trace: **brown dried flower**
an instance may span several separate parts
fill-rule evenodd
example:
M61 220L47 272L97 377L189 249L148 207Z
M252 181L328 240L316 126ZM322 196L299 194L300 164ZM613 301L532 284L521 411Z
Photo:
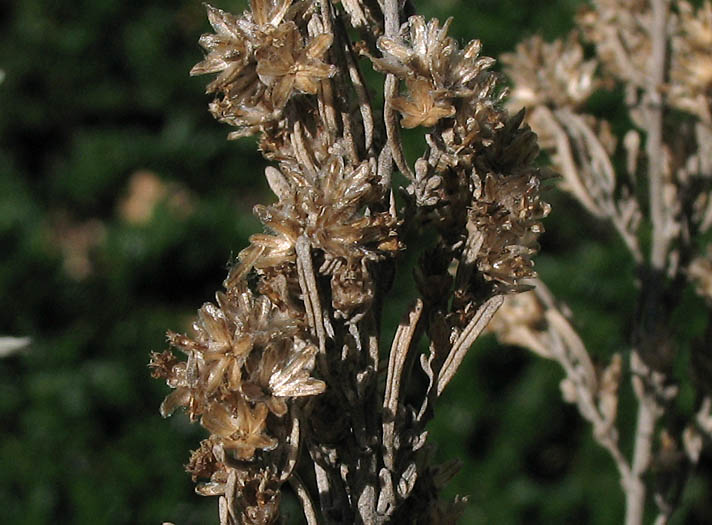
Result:
M276 108L283 108L295 88L302 93L316 95L320 81L330 77L335 73L335 67L322 62L324 57L334 38L328 34L321 34L314 39L304 48L302 38L295 24L291 22L287 22L280 25L275 31L270 34L270 45L261 46L255 54L258 62L256 70L258 77L263 83L271 88L271 98L272 106Z
M188 361L177 361L170 352L153 353L151 364L155 375L166 379L169 386L175 389L161 404L161 413L165 418L181 405L187 407L192 420L202 415L201 424L217 438L224 449L243 459L251 459L256 449L270 450L277 446L277 441L267 434L266 419L270 410L280 417L287 413L287 399L320 394L325 389L324 383L310 376L314 363L315 348L297 336L303 331L300 315L275 307L265 295L256 297L244 286L217 293L217 305L207 303L198 311L198 320L194 323L195 339L169 332L168 337L170 344L188 355ZM255 377L265 375L261 384ZM256 389L260 389L260 396L255 394Z
M487 57L480 57L481 43L477 40L471 41L462 51L454 38L446 35L453 18L448 19L441 29L437 18L426 22L422 16L413 16L402 26L400 38L393 38L384 36L379 38L378 47L384 54L383 58L373 59L374 65L378 70L393 74L403 79L416 77L430 81L435 89L442 91L448 96L468 96L471 83L479 75L494 64L494 59Z
M285 400L290 398L317 395L322 393L326 387L325 383L310 376L310 371L314 368L314 364L317 348L297 339L293 344L269 345L259 358L247 363L247 370L248 374L241 386L241 391L251 402L264 402L271 412L280 417L287 413L287 405Z
M377 70L393 74L406 82L408 96L394 98L393 107L403 115L402 127L410 128L422 125L428 127L435 125L440 119L453 116L455 112L452 99L462 97L476 97L480 95L476 85L482 81L482 75L492 75L487 71L494 63L494 59L479 56L481 45L478 40L471 41L462 51L454 39L446 35L452 19L448 19L441 29L436 18L426 23L422 16L413 16L402 26L399 38L383 36L378 39L378 47L384 53L382 58L371 58Z
M278 443L276 439L271 437L266 434L265 424L269 411L265 404L258 403L252 408L242 397L236 396L236 400L232 411L221 403L211 403L201 418L201 424L214 435L218 437L225 450L233 452L238 459L251 459L254 455L256 449L271 450L275 448Z
M333 303L337 311L348 316L369 302L373 294L363 284L369 282L367 264L391 256L400 250L397 234L397 221L389 212L375 212L363 213L363 209L374 196L377 189L373 183L375 176L366 162L352 169L341 156L332 156L313 182L292 168L279 171L270 168L270 178L274 187L278 184L283 188L277 191L281 201L271 206L257 205L254 210L261 222L271 230L273 234L261 234L250 236L251 246L239 254L239 263L232 271L227 282L233 282L252 268L261 273L285 263L294 264L296 240L303 235L310 239L311 246L323 252L324 262L320 270L323 274L332 276ZM356 281L363 292L356 292L353 285Z
M579 44L577 32L572 32L566 40L558 39L551 43L546 43L538 34L518 44L514 53L503 54L500 59L505 66L505 72L512 80L514 85L509 101L509 105L516 108L546 105L577 108L598 88L598 83L594 75L597 65L595 60L584 61L583 47Z
M670 100L678 108L696 115L709 124L712 124L711 101L712 95L712 4L708 0L698 9L694 9L690 3L685 1L679 1L678 8L680 12L679 31L672 40L673 49L672 58Z
M305 47L303 35L295 22L286 18L297 13L300 9L290 9L293 0L251 0L253 11L238 17L208 5L208 17L216 33L203 35L199 41L209 54L191 70L191 76L219 72L218 77L207 86L207 93L217 93L218 97L210 105L210 111L219 120L239 128L228 137L235 138L256 133L276 124L282 116L282 111L293 92L317 94L318 82L334 75L335 68L322 61L334 37L328 34L317 35Z
M401 125L405 128L413 128L419 126L432 127L442 118L454 116L455 112L454 106L446 101L438 100L434 95L431 83L427 81L418 79L407 79L406 83L408 90L408 97L397 97L393 99L393 107L403 115Z

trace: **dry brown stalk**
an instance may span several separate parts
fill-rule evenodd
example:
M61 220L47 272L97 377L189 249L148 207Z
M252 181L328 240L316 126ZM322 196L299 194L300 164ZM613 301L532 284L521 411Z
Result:
M536 37L520 45L515 53L502 57L514 82L512 106L527 105L530 109L528 120L562 176L562 186L593 216L609 223L624 241L637 268L638 302L627 369L623 368L620 354L615 354L602 373L596 372L585 346L559 304L541 284L531 294L509 298L492 323L501 340L522 346L560 363L566 374L562 387L565 400L576 403L582 416L591 422L595 439L610 453L618 469L626 499L625 524L636 525L646 522L646 505L653 500L658 510L655 524L666 524L679 504L686 479L697 462L703 443L709 443L708 410L709 365L710 330L692 353L693 361L701 365L694 380L699 410L682 433L669 426L672 419L686 417L673 402L680 388L671 371L680 357L672 337L671 315L679 305L685 283L691 281L709 302L712 265L700 236L709 228L712 127L712 4L707 0L697 9L685 0L596 0L578 17L578 29L567 38L548 45ZM610 83L621 86L632 125L622 138L614 136L608 122L585 112L585 101L599 87ZM628 375L639 407L632 456L627 459L618 442L617 404L622 375ZM596 55L585 61L581 38L594 45ZM626 159L625 166L616 166L615 157L620 151ZM644 250L646 234L651 239L648 254Z
M490 71L494 60L480 55L481 42L474 40L462 48L447 34L450 23L405 15L409 2L350 0L250 0L250 10L239 16L208 6L208 18L215 32L200 37L206 58L194 67L191 74L218 74L206 90L215 96L209 107L215 118L236 128L229 138L258 135L262 153L272 164L264 173L277 202L254 208L267 233L255 234L233 265L214 304L206 303L199 311L192 336L169 333L169 344L187 357L181 361L170 350L152 355L153 372L174 389L160 408L165 417L181 406L211 433L193 453L188 466L199 494L218 496L220 524L266 524L278 521L281 488L288 481L300 502L308 524L454 523L465 501L442 502L437 493L456 470L453 464L433 465L425 428L437 401L469 349L502 304L503 297L529 288L522 280L534 277L532 260L548 205L539 200L540 170L533 164L538 153L537 138L523 122L524 112L509 115L502 105L504 91L500 76ZM404 250L422 252L415 276L419 295L398 328L389 350L380 339L381 315ZM383 76L384 107L375 108L360 71L365 56ZM428 148L415 163L406 158L400 138L401 128L422 128ZM404 246L405 232L434 231L433 246ZM398 201L391 182L395 168L408 178L408 185ZM423 337L429 344L424 354L418 346Z

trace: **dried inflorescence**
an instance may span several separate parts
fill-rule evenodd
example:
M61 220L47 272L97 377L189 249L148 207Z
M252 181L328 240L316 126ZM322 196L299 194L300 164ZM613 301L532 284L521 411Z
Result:
M678 108L696 115L708 125L712 125L712 109L709 104L712 96L712 55L709 51L712 47L712 3L707 0L700 9L695 10L688 2L683 1L679 2L680 19L678 24L679 30L672 40L673 48L670 95L671 103Z
M251 265L258 273L285 263L293 263L296 259L296 243L302 235L309 240L311 246L322 251L324 260L319 270L321 274L330 276L332 284L332 303L336 312L347 317L370 302L374 293L360 283L353 290L348 281L369 282L368 265L394 255L401 247L397 235L397 219L388 212L363 213L364 207L376 201L379 190L375 184L376 175L367 161L351 168L343 158L335 154L312 176L300 166L288 166L282 172L268 167L268 181L280 200L271 206L255 206L255 214L272 233L251 236L251 246L239 257L245 262L251 260L251 252L261 254ZM234 271L241 274L244 270L243 261Z
M586 40L595 44L597 56L604 71L617 79L639 86L644 83L652 49L652 42L649 36L648 29L653 21L648 0L596 0L580 13L576 20Z
M392 74L405 81L407 95L395 97L392 102L394 108L402 114L401 124L405 129L420 126L431 127L441 119L455 115L458 98L482 98L478 88L484 77L493 74L487 71L494 63L494 59L479 56L481 44L478 40L471 41L462 51L455 40L446 34L453 19L448 19L441 29L436 18L427 22L422 16L413 16L402 26L399 37L382 36L378 40L378 48L383 54L383 58L373 58L374 67L379 71Z
M199 41L209 54L191 70L191 76L219 72L219 76L207 86L207 93L217 93L217 98L210 104L210 112L219 120L239 128L229 136L235 138L252 134L278 123L289 98L296 93L316 94L320 80L332 77L336 69L322 60L332 42L331 34L321 34L311 38L305 37L297 24L306 26L308 9L307 2L287 0L252 0L252 11L238 17L208 5L208 18L216 33L203 35Z
M514 84L509 101L510 105L516 107L532 107L542 105L546 106L579 108L594 91L600 87L600 82L595 76L597 65L596 60L585 60L583 47L578 41L578 33L572 32L566 40L556 40L550 43L544 41L541 36L535 35L521 42L517 45L514 53L503 54L500 59L507 67L508 75Z
M224 449L240 459L251 459L257 450L271 450L277 446L276 440L269 434L267 420L269 412L280 418L288 412L287 401L299 397L316 395L324 391L325 383L309 376L314 367L316 348L304 340L304 326L298 312L279 311L266 296L255 297L247 288L217 293L217 305L208 302L198 311L198 319L194 324L195 338L169 332L168 337L170 345L187 355L187 361L179 361L170 353L154 354L151 361L155 376L164 378L174 390L161 405L161 414L167 418L177 407L186 407L192 420L199 417L202 424Z
M193 454L188 466L200 494L220 496L220 523L272 523L278 519L280 486L289 480L303 506L307 520L346 523L452 523L460 513L464 499L446 505L437 494L456 469L432 464L425 428L435 400L456 371L466 352L502 302L500 295L525 289L520 280L534 276L532 258L548 207L539 197L542 172L533 164L538 153L535 133L522 124L523 112L510 116L504 107L501 77L489 70L494 60L480 55L481 43L475 40L462 48L447 33L450 24L413 15L398 29L399 7L389 0L379 14L375 4L360 1L251 0L251 10L238 17L208 5L208 18L215 32L199 39L207 54L190 74L218 74L206 91L216 95L209 110L219 120L238 128L229 138L258 134L260 151L272 164L264 172L277 201L253 209L266 230L253 236L229 272L216 302L200 308L192 337L169 332L169 344L188 358L180 360L170 351L151 356L154 373L174 389L160 407L165 417L181 406L211 434ZM396 333L387 371L382 368L381 313L404 245L403 232L420 234L424 228L433 229L436 239L415 271L422 296ZM428 149L412 170L405 157L397 133L399 112L401 128L428 127ZM375 111L359 67L359 51L386 77L384 111ZM425 393L419 408L399 396L407 380L420 383ZM404 191L406 203L399 209L391 179L396 165L410 181ZM423 326L431 340L429 355L420 357L420 371L410 372ZM365 35L365 42L353 43L341 8Z
M712 171L712 136L710 113L712 94L712 4L707 0L696 8L685 0L595 0L578 15L578 29L566 39L547 44L536 37L517 47L516 53L505 56L506 70L514 81L512 105L529 104L528 120L562 177L561 187L572 194L585 210L614 227L628 249L636 269L636 286L640 291L632 330L629 369L623 368L621 355L614 354L605 368L595 367L586 347L556 301L539 283L535 294L507 301L491 325L503 342L527 347L540 355L557 361L566 373L561 392L593 426L595 439L608 450L618 469L626 498L626 524L642 524L649 490L658 508L657 522L666 524L675 510L691 467L698 461L711 400L699 387L708 381L698 381L698 414L680 413L673 402L680 388L675 371L679 357L674 339L673 313L679 306L686 280L709 302L712 264L700 236L712 227L712 198L709 182ZM630 460L618 440L617 401L622 374L629 373L638 408L634 448ZM627 112L610 123L599 115L585 114L595 88L618 87L621 109ZM699 343L690 350L696 376L707 377L710 328ZM579 34L593 46L592 57L586 60ZM679 422L688 419L687 427L680 433ZM668 462L665 471L653 466ZM674 428L665 421L678 420ZM684 443L684 453L676 443Z

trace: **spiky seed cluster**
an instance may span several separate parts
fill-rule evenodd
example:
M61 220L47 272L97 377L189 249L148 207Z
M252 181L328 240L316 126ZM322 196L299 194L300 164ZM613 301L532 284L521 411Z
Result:
M506 285L516 285L517 280L534 275L530 257L536 250L535 238L543 229L539 220L548 213L548 205L539 201L539 173L532 163L538 152L535 135L527 128L519 128L524 114L510 118L500 105L505 91L499 84L499 76L489 70L495 60L479 55L482 46L476 39L460 49L456 41L447 35L451 18L441 28L437 19L426 22L421 16L413 16L402 26L399 38L382 37L377 41L384 58L372 59L377 70L393 74L405 83L407 96L394 98L393 105L403 116L402 127L435 126L433 132L427 136L430 152L416 164L416 180L406 189L437 226L449 250L461 250L464 245L463 231L477 232L484 240L477 256L477 268L485 278Z
M169 344L187 356L187 361L178 361L170 351L152 355L151 365L156 376L164 378L174 390L161 404L161 414L167 418L177 407L185 407L193 421L199 417L202 425L211 433L210 444L237 459L250 460L258 450L267 451L277 448L277 439L270 435L268 420L270 412L279 419L288 412L287 402L291 399L320 394L325 388L325 383L310 376L313 367L317 347L307 342L300 312L280 310L265 296L256 296L244 286L217 293L217 304L207 303L199 310L197 319L193 326L195 334L192 338L172 332L168 333ZM197 470L203 475L214 474L203 468ZM202 462L206 465L218 465L214 462Z
M595 76L597 64L596 60L584 60L583 48L578 41L578 36L574 31L565 41L558 39L551 43L547 43L538 34L517 44L514 53L503 54L500 60L506 67L507 73L514 85L509 101L510 106L519 108L543 105L559 107L579 108L600 85Z
M680 13L679 30L672 40L673 44L670 98L671 102L678 108L696 115L708 124L712 124L712 109L709 102L712 97L712 5L708 0L697 11L687 1L680 1L678 7Z
M209 478L210 480L197 484L196 493L205 496L223 496L226 503L220 507L220 523L238 523L246 525L271 525L279 520L280 486L283 481L270 468L247 468L230 460L223 450L212 437L203 441L198 449L193 452L186 470L192 475L194 480ZM239 514L232 516L230 512L235 508Z
M595 45L597 54L604 72L623 82L629 81L633 85L642 86L651 51L651 42L648 36L647 29L652 22L648 2L644 0L595 0L592 5L582 10L577 18L578 25L583 31L583 37Z
M479 93L476 86L481 80L481 76L494 62L492 58L479 56L482 44L477 40L471 41L464 49L460 49L455 39L446 35L452 20L448 19L441 29L437 18L426 22L422 16L413 16L402 26L399 38L379 37L378 46L384 57L372 59L377 70L395 75L406 82L406 95L394 98L393 107L403 115L401 124L405 129L419 126L432 127L442 118L454 116L456 112L455 99L477 97Z
M369 303L373 296L367 265L394 254L400 247L396 232L397 220L387 212L362 213L363 206L374 200L373 193L378 191L374 184L375 175L366 161L354 168L348 168L341 157L333 156L316 179L310 180L300 173L290 170L269 172L280 201L271 206L257 206L255 212L260 219L274 234L252 237L253 246L264 254L262 260L255 263L257 269L266 268L275 259L274 246L279 255L286 252L287 260L293 259L297 237L304 235L308 237L312 246L321 250L324 255L323 263L319 269L320 273L331 277L332 291L332 305L336 313L346 318Z
M206 58L191 69L191 75L221 73L207 86L206 93L215 93L218 97L209 105L214 118L239 128L228 137L235 138L256 133L279 122L288 100L294 93L317 94L320 81L333 76L335 67L324 62L326 52L331 45L333 37L329 34L321 34L306 40L297 24L306 25L307 2L287 0L251 0L252 11L238 17L208 5L208 18L216 34L204 34L199 42L208 52Z
M402 223L389 182L399 146L391 137L392 111L378 130L348 34L332 2L312 3L300 0L251 0L251 10L238 17L209 6L207 15L216 33L200 37L208 56L193 68L192 74L218 73L206 90L218 96L209 107L215 118L238 128L230 137L260 133L260 150L274 165L265 169L266 178L277 199L274 203L253 209L266 231L252 236L224 283L225 291L200 309L192 337L169 332L170 345L188 357L182 362L170 351L153 355L151 366L174 390L160 408L165 417L181 406L211 434L192 455L188 468L203 495L220 495L221 524L269 524L277 520L280 485L290 477L300 455L300 424L310 419L305 446L324 473L316 482L334 484L333 498L344 492L363 512L362 498L374 498L371 481L393 479L398 491L382 489L377 503L394 519L413 522L418 512L402 502L423 498L419 522L451 523L462 508L441 506L436 495L448 476L430 464L422 443L415 445L411 435L423 435L426 420L399 421L395 437L377 436L364 437L361 425L384 416L372 412L361 422L359 412L381 405L377 384L379 321L376 315L392 272L389 262L404 248L398 234ZM416 162L416 172L405 192L413 214L405 213L419 225L434 225L440 237L431 258L426 257L418 273L424 300L435 312L429 330L445 353L490 295L520 290L519 280L533 275L531 259L548 205L539 200L540 173L532 164L538 152L535 134L522 125L523 113L511 116L501 107L504 94L498 75L489 71L494 60L480 56L480 41L472 41L462 49L447 33L450 24L413 16L402 27L399 34L379 37L380 29L371 30L371 58L376 69L394 76L406 91L387 95L392 108L402 114L401 127L429 126L427 154ZM390 460L361 457L373 438L391 452ZM312 402L298 402L325 392L326 384L314 376L345 379ZM353 19L360 19L361 1L341 2ZM322 509L322 513L345 512L337 521L347 520L348 501L340 509ZM406 443L396 459L393 439ZM407 411L401 402L393 414L399 418ZM432 362L422 370L433 379ZM448 272L457 265L454 280Z

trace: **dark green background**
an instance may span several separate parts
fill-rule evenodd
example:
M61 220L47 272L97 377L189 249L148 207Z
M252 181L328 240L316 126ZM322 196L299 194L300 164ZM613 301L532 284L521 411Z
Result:
M262 175L263 163L251 139L227 143L228 129L208 116L203 78L189 78L188 71L202 56L196 39L209 28L200 1L28 1L0 4L0 68L6 76L0 86L0 335L30 335L32 348L0 361L0 522L11 524L78 523L157 524L165 520L181 525L216 522L216 500L197 497L182 467L203 433L181 415L162 421L157 409L168 387L148 377L148 352L163 349L166 328L184 330L192 313L220 287L228 260L246 245L248 235L261 229L250 213L253 204L270 200ZM471 495L465 523L620 523L623 498L611 460L591 440L589 427L559 398L560 369L513 347L499 347L491 337L477 344L441 403L431 431L441 459L461 457L465 465L449 492ZM634 302L633 273L622 246L607 228L586 219L575 203L553 190L546 196L554 206L537 264L542 276L576 313L577 323L592 352L603 361L615 351L624 351ZM568 31L578 1L419 1L419 10L429 16L456 16L451 31L459 40L482 39L486 55L496 56L535 31L550 38ZM123 219L118 210L134 173L148 170L169 186L190 194L191 212L183 213L167 200L159 203L149 221L137 224ZM709 522L710 457L706 455L674 523ZM679 325L681 353L702 328L695 314L703 304L689 294ZM70 239L92 228L103 232L83 254L89 271L77 275L67 258L80 250ZM398 287L388 311L391 322L399 317L411 290ZM627 439L634 418L626 392L621 417ZM223 0L215 4L232 12L244 10L244 2ZM614 114L616 106L604 97L595 110ZM683 391L683 402L690 403L690 391Z

